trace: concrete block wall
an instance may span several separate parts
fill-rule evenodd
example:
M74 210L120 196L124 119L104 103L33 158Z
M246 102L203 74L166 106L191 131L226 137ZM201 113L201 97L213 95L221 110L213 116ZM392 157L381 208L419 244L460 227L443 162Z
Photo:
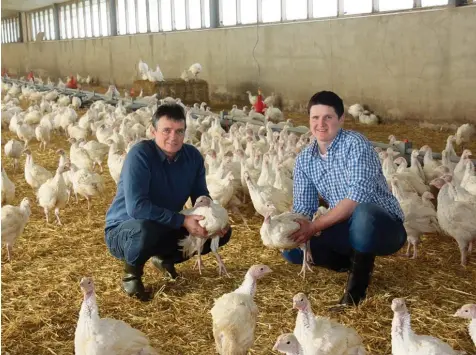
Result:
M202 78L208 81L212 99L230 100L245 99L245 90L256 91L258 84L266 94L274 92L282 96L284 104L302 108L313 93L323 89L333 90L343 97L347 105L360 101L385 118L453 121L476 121L476 5L457 8L440 8L415 11L292 23L199 30L86 39L20 43L2 45L2 67L22 73L28 70L44 70L53 77L64 76L77 73L96 75L104 85L113 82L121 86L131 86L136 76L137 62L141 59L153 66L159 64L166 78L178 78L182 70L196 62L203 65ZM260 38L254 54L260 65L260 77L253 53L258 33Z

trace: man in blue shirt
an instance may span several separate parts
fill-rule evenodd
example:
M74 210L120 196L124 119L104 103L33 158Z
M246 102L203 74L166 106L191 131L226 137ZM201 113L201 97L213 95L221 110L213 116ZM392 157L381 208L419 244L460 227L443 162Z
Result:
M106 215L105 240L110 253L117 258L124 260L124 275L122 281L123 288L129 295L137 297L142 300L148 300L150 295L145 289L141 279L145 262L150 258L153 265L161 271L168 271L174 279L177 275L174 265L185 260L178 246L178 241L189 234L199 237L207 238L207 231L198 223L203 217L195 215L185 216L179 213L190 196L193 205L199 196L210 196L206 185L204 161L200 153L193 145L183 144L186 126L184 110L179 104L160 105L153 116L151 131L155 139L140 142L133 146L127 155L121 172L116 195ZM226 244L231 236L231 228L221 231L220 245ZM210 240L206 241L202 254L210 253Z
M311 219L317 211L319 196L329 204L330 210L324 215L311 222L307 220L299 220L301 228L291 236L301 244L309 241L314 264L338 271L350 270L345 293L338 305L356 305L365 297L373 269L375 256L389 255L398 251L406 242L406 234L403 224L404 216L398 202L389 190L377 155L369 141L359 133L342 129L344 118L344 107L341 98L332 92L324 91L315 94L310 100L308 107L310 118L310 129L315 139L300 154L297 158L294 171L294 194L293 211L304 215ZM283 252L284 257L292 263L302 263L303 254L300 248Z

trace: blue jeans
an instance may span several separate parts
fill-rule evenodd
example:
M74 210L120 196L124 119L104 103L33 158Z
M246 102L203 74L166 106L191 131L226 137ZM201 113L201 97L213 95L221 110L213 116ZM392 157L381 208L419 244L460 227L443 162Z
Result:
M150 220L133 220L126 221L115 227L105 232L105 242L111 254L118 259L125 260L127 264L134 266L145 264L147 260L153 256L157 256L164 260L174 263L179 263L188 260L183 255L178 244L179 240L184 238L189 234L185 228L174 230ZM224 237L220 238L219 245L225 245L229 240L231 236L231 228ZM202 255L210 252L211 239L204 244Z
M371 253L380 256L390 255L400 250L405 243L407 237L402 221L390 214L385 210L377 205L369 203L362 203L357 206L349 219L322 231L321 235L312 238L310 244L314 264L338 271L349 267L352 249L363 253ZM303 251L298 248L282 252L284 258L290 262L296 264L302 264L303 256Z

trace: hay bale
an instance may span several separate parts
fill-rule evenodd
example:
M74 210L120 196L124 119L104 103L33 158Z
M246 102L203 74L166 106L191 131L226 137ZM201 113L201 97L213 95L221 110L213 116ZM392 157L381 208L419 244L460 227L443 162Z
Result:
M167 81L161 82L152 82L145 80L136 80L133 84L133 89L138 93L143 89L143 95L149 96L157 93L159 98L170 96L173 97L180 97L184 103L191 104L198 102L209 102L209 90L208 83L204 80L199 79L186 82L181 79L168 79Z

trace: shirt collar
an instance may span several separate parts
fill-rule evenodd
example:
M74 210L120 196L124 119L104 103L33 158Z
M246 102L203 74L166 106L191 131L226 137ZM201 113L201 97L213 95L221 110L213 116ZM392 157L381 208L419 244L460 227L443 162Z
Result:
M160 160L162 163L166 161L170 162L168 163L175 162L179 159L183 149L183 145L181 149L180 149L172 160L169 159L165 153L157 144L154 139L154 144L157 150Z
M338 143L342 135L344 129L340 128L336 136L328 147L327 150L326 154L333 151L334 150ZM312 154L315 155L319 155L319 149L317 139L314 138L314 140L312 148Z

